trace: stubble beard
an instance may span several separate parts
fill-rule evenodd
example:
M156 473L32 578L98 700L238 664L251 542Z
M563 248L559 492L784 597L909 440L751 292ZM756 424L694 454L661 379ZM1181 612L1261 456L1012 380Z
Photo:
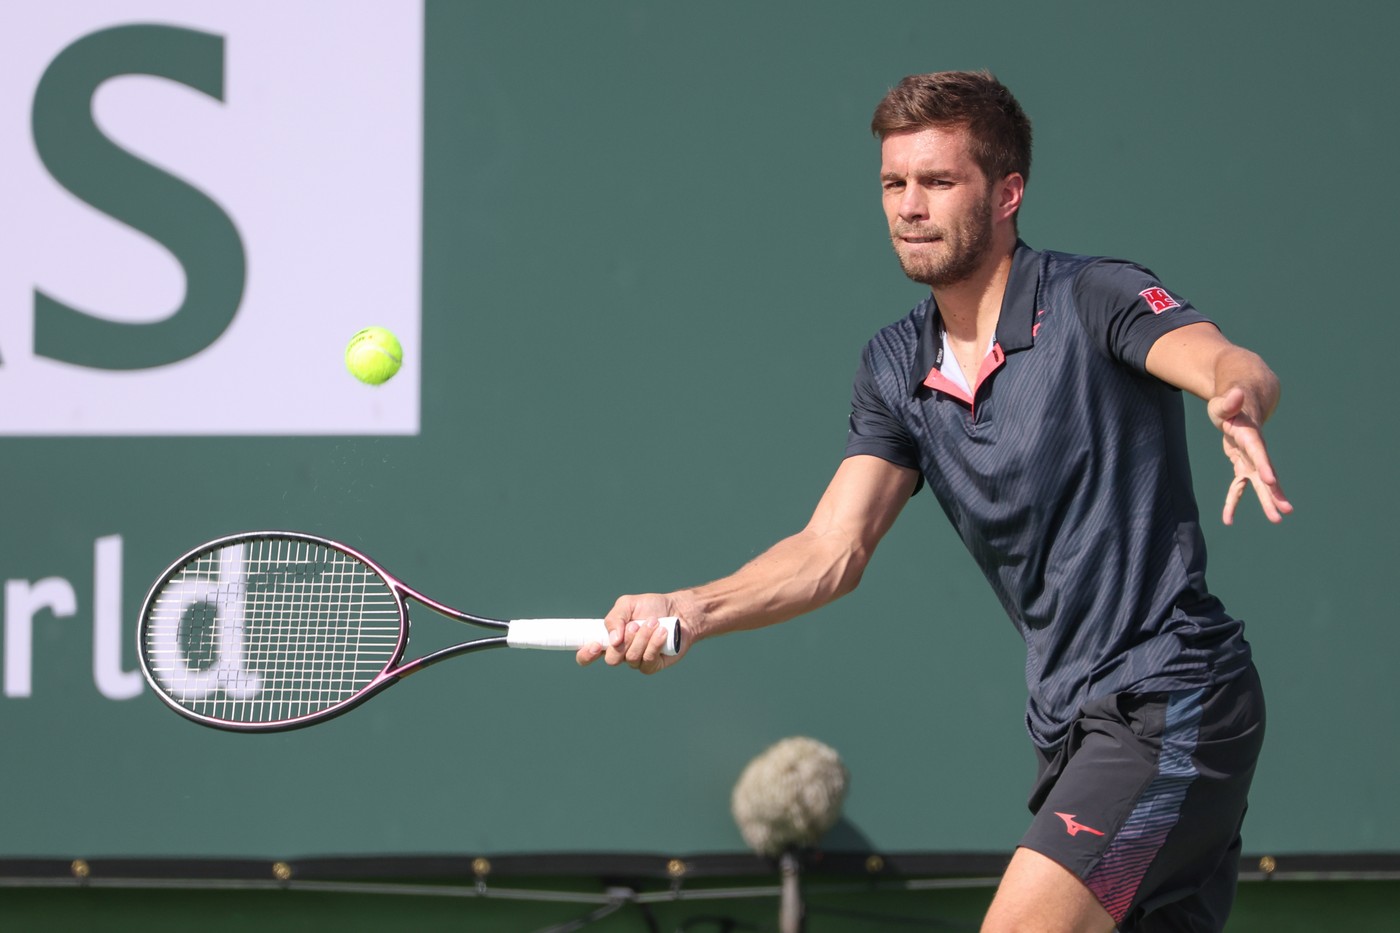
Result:
M958 284L970 278L982 263L991 248L993 231L991 201L987 197L967 222L952 229L938 231L911 225L900 225L891 233L897 257L906 276L916 282L935 288L942 288ZM940 237L944 248L939 254L926 256L908 255L900 249L899 238L906 235L926 236L935 235Z

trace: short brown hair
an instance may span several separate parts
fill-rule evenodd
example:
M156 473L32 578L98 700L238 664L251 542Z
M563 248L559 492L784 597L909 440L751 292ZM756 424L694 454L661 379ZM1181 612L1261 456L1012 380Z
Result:
M966 126L972 138L972 155L990 182L1018 172L1028 182L1031 162L1031 124L1011 92L986 70L977 72L951 71L907 76L883 98L875 110L871 125L872 132L881 140L894 133L931 127Z

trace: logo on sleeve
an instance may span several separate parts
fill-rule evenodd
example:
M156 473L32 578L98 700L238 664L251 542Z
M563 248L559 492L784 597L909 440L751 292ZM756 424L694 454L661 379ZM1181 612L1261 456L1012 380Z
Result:
M1161 287L1151 287L1139 293L1142 298L1147 302L1154 314L1160 314L1166 311L1180 307L1179 303Z

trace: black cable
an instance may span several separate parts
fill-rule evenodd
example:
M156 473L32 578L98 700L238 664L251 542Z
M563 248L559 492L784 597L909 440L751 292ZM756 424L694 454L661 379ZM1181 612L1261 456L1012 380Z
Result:
M587 926L612 914L628 903L626 900L619 900L601 906L583 917L560 924L540 929L535 933L573 933Z
M637 906L642 914L650 933L661 933L659 924L649 905L645 903L638 903Z

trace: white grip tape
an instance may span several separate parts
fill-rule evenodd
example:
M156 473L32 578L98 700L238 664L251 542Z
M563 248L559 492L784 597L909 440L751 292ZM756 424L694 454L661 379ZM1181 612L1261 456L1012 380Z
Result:
M602 619L521 619L510 621L507 636L508 647L554 650L575 650L593 642L608 645L609 633ZM666 655L676 655L677 651L677 617L666 617L657 621L670 635L662 651Z

